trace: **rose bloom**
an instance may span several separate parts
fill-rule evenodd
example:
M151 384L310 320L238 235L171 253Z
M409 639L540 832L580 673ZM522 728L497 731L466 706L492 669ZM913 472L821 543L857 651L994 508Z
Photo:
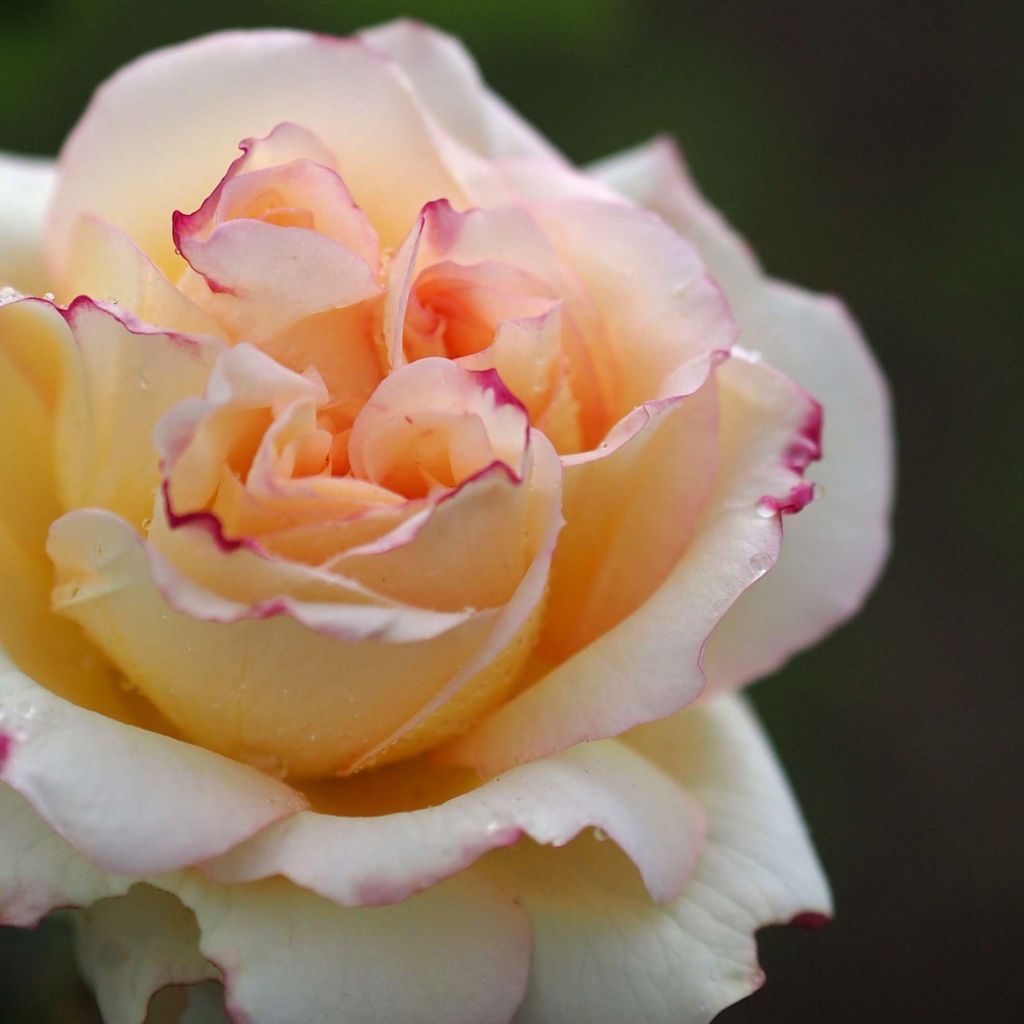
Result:
M125 68L99 90L54 165L8 157L0 167L0 372L3 381L0 531L0 914L4 923L30 927L53 908L73 908L81 965L110 1024L141 1023L156 989L219 979L232 1020L259 1023L704 1022L761 984L753 932L769 922L822 923L830 912L828 888L778 764L736 688L778 666L857 610L886 556L891 437L885 387L855 325L838 302L773 282L696 190L671 142L659 140L582 173L486 89L459 43L425 27L398 22L343 40L277 30L220 34L156 53Z

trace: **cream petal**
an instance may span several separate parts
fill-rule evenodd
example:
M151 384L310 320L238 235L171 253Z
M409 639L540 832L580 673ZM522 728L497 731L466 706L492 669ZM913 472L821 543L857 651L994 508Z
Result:
M135 885L123 896L102 900L74 913L75 942L82 973L94 992L104 1024L145 1024L151 997L165 985L191 985L202 981L220 979L220 971L199 953L200 933L194 916L175 896L148 885Z
M65 508L93 506L110 509L138 526L152 514L154 497L160 485L159 456L152 436L160 418L178 403L201 396L223 346L216 339L166 333L137 323L114 307L103 308L89 298L79 298L66 311L81 364L83 387L74 393L59 418L58 458Z
M201 930L200 949L223 973L229 1014L250 1024L280 1024L285 1021L307 1024L336 1024L340 1016L348 1024L450 1024L453 1020L475 1024L508 1024L523 994L530 957L529 926L520 908L480 880L465 874L392 907L346 909L278 878L243 886L214 886L193 875L169 886L195 914Z
M126 66L102 86L63 149L47 244L50 256L61 271L70 233L81 212L92 212L127 232L163 272L174 278L182 264L174 254L169 219L172 211L196 209L234 157L240 138L265 136L280 122L295 122L316 135L336 159L336 168L388 247L398 245L424 203L438 196L460 197L461 192L443 163L431 130L409 84L391 62L360 42L287 31L225 32L159 51Z
M528 155L563 161L554 147L486 87L472 58L459 40L430 26L407 19L399 19L360 33L360 37L371 46L395 60L409 80L417 96L444 130L464 146L484 156L497 157Z
M314 314L359 303L379 293L379 287L369 266L363 259L319 232L298 227L282 227L255 220L241 219L221 224L206 241L181 240L182 252L194 269L202 275L210 292L200 299L192 289L189 293L208 308L228 327L233 336L259 342Z
M0 779L25 797L44 821L94 864L109 871L136 875L173 870L215 856L278 819L303 807L303 799L283 784L208 751L113 720L71 704L41 688L0 655L0 738L5 752Z
M604 740L520 767L435 807L377 817L349 818L308 812L267 830L247 844L204 866L204 872L218 882L238 883L282 874L299 884L343 905L374 905L398 902L460 871L490 850L511 845L524 836L544 845L563 846L586 828L598 828L620 846L637 866L653 900L672 900L682 891L700 851L704 824L700 811L675 784L644 759L614 740Z
M50 160L0 154L0 288L10 287L24 293L41 295L51 287L51 277L44 263L43 252L44 221L56 180L56 165Z
M676 377L676 397L647 403L621 422L596 451L563 458L565 477L564 507L567 524L555 554L541 649L546 657L559 661L586 646L639 608L664 581L689 544L713 484L718 462L718 398L714 370L716 359L708 357L697 360Z
M179 546L171 552L178 569L115 516L84 509L63 517L52 529L51 550L57 569L59 608L83 628L123 672L185 735L208 747L275 771L315 777L340 770L382 741L434 698L484 647L499 620L495 611L439 613L384 602L339 579L296 564L266 559L242 547L226 547L197 522L168 532ZM204 576L222 588L235 588L243 601L204 588Z
M73 701L119 719L134 720L139 709L116 684L113 675L75 625L50 613L52 570L45 552L48 525L63 512L57 477L57 438L60 409L83 386L81 364L70 329L58 308L43 300L27 299L0 306L0 375L4 382L3 400L0 404L0 433L8 439L0 466L0 493L17 496L18 500L0 502L0 643L23 669L48 688Z
M0 924L19 927L33 927L53 909L87 904L125 892L133 884L130 877L112 875L99 869L85 859L39 817L28 801L7 784L0 783L0 875Z
M740 343L788 375L817 398L824 407L823 460L812 473L820 488L821 503L787 525L784 551L776 567L736 603L709 641L705 664L712 686L734 686L764 675L856 613L879 576L888 552L894 469L891 414L887 386L858 327L838 300L802 291L766 278L746 245L697 191L671 141L660 139L594 167L598 178L656 212L694 244L724 288L740 327Z
M226 341L226 333L211 316L190 300L165 277L124 232L94 216L84 214L78 221L72 234L66 274L67 284L62 297L68 301L79 295L87 295L108 305L117 304L121 309L121 317L130 316L143 323L174 333L213 336Z
M555 752L577 742L615 735L634 725L669 715L695 699L705 687L700 658L708 635L735 599L775 562L781 542L780 510L793 511L809 499L810 489L789 458L794 446L806 443L806 424L816 411L815 403L782 376L760 365L732 357L717 370L720 410L718 468L713 489L687 548L662 585L637 610L547 674L447 750L445 755L487 774Z
M729 351L735 337L735 325L722 292L708 275L696 251L655 216L628 203L590 200L569 200L536 206L533 212L565 265L572 267L587 288L605 330L607 351L598 357L611 365L597 367L603 378L613 377L617 385L616 420L651 398L667 397L666 383L676 368L715 351Z
M706 812L709 836L692 878L680 898L663 906L652 903L634 873L613 846L582 838L559 852L518 847L484 861L485 871L526 907L533 928L534 954L528 989L515 1021L519 1024L612 1024L639 1019L652 1024L707 1024L720 1011L759 987L764 978L756 960L755 930L768 924L788 922L805 912L823 916L831 911L828 888L779 766L752 716L739 701L728 696L641 729L626 738L694 795Z

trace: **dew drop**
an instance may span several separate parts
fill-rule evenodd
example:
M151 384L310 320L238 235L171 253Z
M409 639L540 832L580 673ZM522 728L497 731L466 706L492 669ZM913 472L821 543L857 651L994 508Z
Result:
M772 556L764 552L760 552L751 557L749 565L751 571L757 578L763 575L774 565Z
M600 828L593 828L593 837L598 842L605 842L609 838L606 832Z
M756 506L756 510L758 515L766 519L774 517L777 512L774 501L770 498L766 497L759 500Z

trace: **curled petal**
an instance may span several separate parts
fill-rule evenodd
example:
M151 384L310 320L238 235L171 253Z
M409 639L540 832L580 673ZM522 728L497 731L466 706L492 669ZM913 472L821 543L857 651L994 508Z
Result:
M857 611L881 572L888 550L894 475L891 414L887 387L860 330L840 302L767 279L746 245L698 192L671 141L658 140L593 168L598 178L658 213L696 246L725 291L740 328L740 343L795 380L821 402L824 409L823 459L813 473L820 487L821 503L787 525L784 551L775 568L737 602L709 642L705 665L712 686L736 686L777 669L789 656L814 643Z
M135 876L178 869L219 854L273 822L303 807L302 798L279 782L198 747L115 721L73 705L44 690L4 659L0 664L0 736L5 752L0 779L27 799L42 819L94 864L103 869Z
M232 883L282 875L343 905L373 905L397 902L461 870L490 850L511 845L525 835L538 843L563 846L586 828L597 828L616 842L635 862L653 899L670 900L679 895L702 848L703 816L678 787L644 759L610 739L523 766L437 806L379 817L351 818L308 812L267 831L203 868L216 881Z
M136 885L123 896L102 900L73 914L77 952L82 973L94 991L103 1020L109 1024L144 1024L151 997L161 988L168 985L188 985L221 978L219 970L199 953L199 931L194 915L172 895L148 885Z
M601 636L558 665L445 752L447 757L489 773L546 755L579 742L618 734L631 726L670 715L695 699L705 686L700 657L709 633L738 596L773 565L781 543L780 511L809 498L807 485L788 457L794 444L804 439L806 423L818 407L781 375L737 357L718 368L719 418L718 466L712 491L683 553L664 581L639 608Z
M707 842L688 885L679 899L664 905L652 904L629 866L611 845L580 838L562 851L531 850L523 845L484 861L488 874L526 907L533 929L535 952L527 992L515 1020L524 1024L616 1024L639 1019L655 1024L706 1024L726 1007L761 986L764 977L756 958L755 930L768 924L788 922L804 912L827 916L832 903L800 815L772 753L752 716L737 699L727 696L632 733L627 740L685 787L705 810L708 822Z
M59 272L64 270L69 236L81 212L90 211L125 231L172 280L183 267L167 230L167 211L197 208L233 157L240 137L262 137L282 122L297 122L314 134L336 158L336 168L380 235L383 246L397 246L424 204L437 196L461 197L461 191L442 160L437 143L410 86L392 62L357 40L332 39L299 32L271 30L242 33L221 33L144 57L121 70L100 89L62 150L59 182L49 226L48 252ZM147 183L144 190L132 186L142 179Z
M131 877L111 875L93 865L42 820L28 801L7 784L0 783L0 871L0 924L19 927L33 927L52 909L86 904L125 892L132 883Z

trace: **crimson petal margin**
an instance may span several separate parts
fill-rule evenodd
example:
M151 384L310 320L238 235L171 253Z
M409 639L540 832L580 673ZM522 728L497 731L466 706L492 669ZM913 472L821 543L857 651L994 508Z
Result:
M740 328L739 342L811 392L821 402L825 412L823 439L824 457L813 474L820 487L820 504L788 525L784 552L775 568L737 602L710 639L705 660L712 688L737 686L778 669L790 656L811 645L856 613L879 577L888 554L895 473L891 409L887 384L858 326L839 300L774 281L764 274L746 243L700 193L672 140L662 138L597 164L590 172L598 180L653 211L694 244L725 291Z
M704 646L714 627L736 598L774 564L782 542L781 510L793 502L792 494L807 498L807 485L789 457L793 444L803 440L807 420L818 410L815 403L782 375L738 356L721 365L716 374L720 396L719 464L714 487L692 539L668 578L639 609L555 668L442 753L449 761L470 765L487 775L548 755L578 742L616 735L633 726L670 715L697 698L706 684L701 662Z

